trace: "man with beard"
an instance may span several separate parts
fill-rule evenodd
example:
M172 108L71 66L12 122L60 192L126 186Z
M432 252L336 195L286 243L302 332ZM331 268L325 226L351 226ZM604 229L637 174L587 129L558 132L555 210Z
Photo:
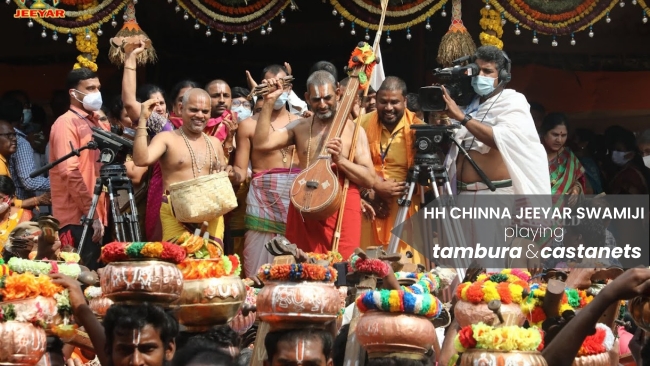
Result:
M273 261L273 257L263 246L276 235L285 235L287 212L290 205L290 188L299 170L295 165L299 161L295 157L293 146L285 147L271 151L261 150L253 142L259 115L255 115L241 122L236 137L237 150L235 154L234 171L239 183L243 183L247 176L247 168L251 165L253 175L250 184L246 201L246 211L245 222L247 230L245 234L243 263L246 276L253 276L262 265ZM282 129L298 118L287 110L286 105L291 88L287 86L282 89L282 94L272 103L273 109L270 118L271 132ZM264 80L275 78L282 78L287 76L286 69L279 65L272 65L265 68L262 75Z
M349 257L358 246L360 241L361 215L359 187L371 188L375 180L375 174L370 156L366 134L362 129L359 132L353 161L348 160L355 126L351 120L346 122L340 137L325 141L335 117L340 93L333 76L325 71L317 71L308 78L305 97L314 113L313 117L300 119L292 122L283 128L272 131L271 123L272 107L276 100L283 92L282 82L277 79L266 80L267 84L277 86L277 90L265 96L265 102L256 127L253 142L256 149L269 152L296 144L300 168L305 169L321 158L318 152L325 148L331 160L333 170L339 174L340 184L346 176L350 183L346 198L339 244L339 253L345 258ZM306 252L326 253L332 249L331 245L338 218L338 211L323 221L303 219L301 213L292 205L289 209L287 217L286 238Z
M232 96L231 87L223 80L217 79L208 83L205 88L211 99L211 117L208 121L204 132L208 135L217 137L221 142L225 153L228 154L234 150L232 142L237 126L237 120L231 111L232 101Z
M235 180L222 150L218 148L221 144L220 140L213 136L209 136L203 132L210 115L210 97L207 92L201 89L190 89L184 94L181 115L184 123L178 130L161 132L155 136L147 147L147 120L158 100L151 99L142 104L142 111L134 139L133 160L136 166L149 166L159 161L161 168L164 192L168 191L171 184L190 180L203 176L226 170L231 172L230 179ZM187 232L193 232L196 228L193 224L179 222L174 216L168 195L164 194L160 212L160 217L163 228L163 241L169 241ZM212 240L223 246L224 224L223 217L221 216L209 221L208 232Z
M377 93L377 110L367 114L362 118L361 123L368 137L370 152L377 176L377 181L372 189L362 191L362 205L365 217L363 221L361 242L364 249L370 246L383 246L385 250L389 242L399 207L396 200L407 191L406 180L409 168L413 165L415 151L413 145L415 137L410 125L425 124L422 120L416 117L414 113L406 108L407 87L404 81L396 77L387 77L382 84ZM401 240L398 249L403 253L410 251L415 255L414 263L424 263L424 258ZM412 199L407 218L416 213L419 205L419 199Z

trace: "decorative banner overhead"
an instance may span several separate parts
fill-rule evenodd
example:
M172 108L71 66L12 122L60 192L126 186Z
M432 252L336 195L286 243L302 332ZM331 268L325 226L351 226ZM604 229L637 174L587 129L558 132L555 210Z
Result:
M196 20L195 29L200 29L200 24L207 26L206 36L211 36L211 29L224 33L222 40L225 44L225 33L235 34L242 34L242 40L246 40L245 33L261 28L262 36L266 34L265 26L272 29L269 22L280 14L280 23L286 22L282 11L290 4L293 11L295 7L291 0L177 0L176 12L184 11L184 19L191 17ZM237 44L235 35L232 44Z
M390 0L386 14L384 29L388 31L393 31L407 29L415 25L425 22L429 23L429 18L442 8L443 10L442 15L445 16L444 7L448 0ZM367 29L377 30L381 14L381 6L379 0L329 0L334 8L333 15L341 14L341 17L355 24ZM429 25L426 29L430 29Z

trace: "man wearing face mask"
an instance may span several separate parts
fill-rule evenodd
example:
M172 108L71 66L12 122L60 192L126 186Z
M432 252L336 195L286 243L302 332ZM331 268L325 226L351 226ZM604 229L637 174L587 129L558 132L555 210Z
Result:
M236 135L236 143L237 149L233 167L239 178L239 182L245 182L250 164L252 171L252 177L246 201L246 212L245 221L247 230L245 234L244 247L244 268L246 276L253 276L262 265L272 262L273 256L264 249L264 245L275 236L285 234L288 207L290 206L290 186L299 171L297 166L298 158L293 155L293 146L271 151L260 151L252 144L259 115L256 115L241 122ZM280 130L298 118L287 110L286 106L291 88L287 87L274 102L271 118L271 131ZM274 78L281 78L287 76L287 72L285 68L279 65L272 65L265 68L263 72L263 80Z
M638 137L637 142L638 148L641 153L643 157L644 165L648 168L650 168L650 129L647 129Z
M54 215L60 222L61 228L59 232L62 245L75 246L79 244L83 230L81 218L88 214L93 196L93 190L101 167L98 150L84 150L78 156L73 156L50 170L50 178L52 197L52 207ZM70 97L70 109L58 118L53 125L50 134L50 150L49 161L52 162L69 153L71 148L76 149L87 145L92 139L92 127L98 127L110 132L110 125L106 122L100 122L97 113L102 105L101 85L96 74L87 68L71 70L67 77L66 84ZM101 194L92 220L92 229L86 239L81 257L82 263L92 270L97 269L99 257L107 223L107 213L105 195Z

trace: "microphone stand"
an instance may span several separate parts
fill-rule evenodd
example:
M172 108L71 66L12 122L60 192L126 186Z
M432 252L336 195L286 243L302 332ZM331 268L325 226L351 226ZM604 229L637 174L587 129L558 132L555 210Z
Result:
M81 151L89 149L94 150L98 149L98 145L95 141L91 140L86 146L81 147L78 149L74 149L72 144L70 141L71 152L60 158L30 173L30 178L34 178L44 173L45 172L50 170L57 165L73 156L80 156Z

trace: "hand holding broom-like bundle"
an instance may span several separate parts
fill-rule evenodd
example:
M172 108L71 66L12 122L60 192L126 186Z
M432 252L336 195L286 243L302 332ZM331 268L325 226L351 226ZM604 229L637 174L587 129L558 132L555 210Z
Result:
M270 86L264 83L261 83L254 87L250 94L248 95L247 99L251 101L253 97L257 97L266 95L276 90L278 88L275 86ZM281 79L283 87L289 87L294 79L294 76L289 75L282 78Z

